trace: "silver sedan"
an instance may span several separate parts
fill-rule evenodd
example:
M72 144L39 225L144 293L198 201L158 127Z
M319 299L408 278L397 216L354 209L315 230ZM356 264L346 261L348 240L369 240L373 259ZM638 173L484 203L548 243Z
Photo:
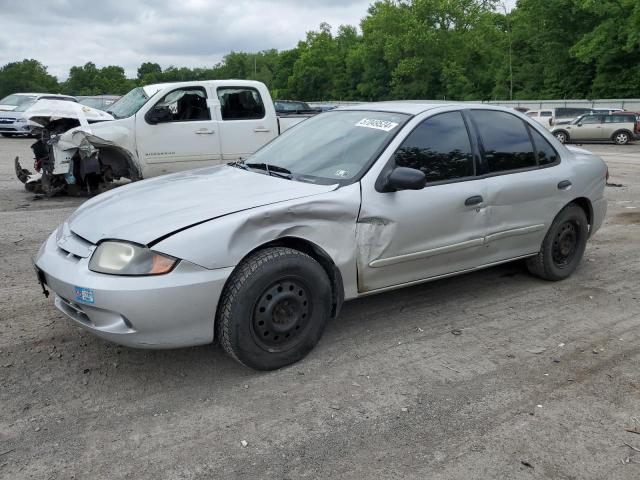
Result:
M603 195L608 170L600 158L586 151L561 145L546 129L513 110L482 105L391 102L342 108L313 117L283 134L242 163L215 166L128 184L87 201L47 239L34 260L42 289L55 292L55 305L77 324L104 339L132 347L167 348L207 344L217 339L231 356L243 364L260 370L274 369L300 360L318 343L328 319L338 315L343 301L525 258L531 274L550 281L564 280L579 266L588 239L602 224L607 206Z

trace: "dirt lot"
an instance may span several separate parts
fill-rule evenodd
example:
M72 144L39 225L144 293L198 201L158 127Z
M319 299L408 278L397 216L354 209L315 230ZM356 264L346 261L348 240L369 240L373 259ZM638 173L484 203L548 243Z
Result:
M166 351L131 350L103 342L72 325L38 290L29 260L46 236L83 200L67 198L36 200L13 178L14 155L30 158L27 139L0 139L0 478L77 479L116 478L192 479L217 478L397 478L444 479L459 478L640 479L640 436L624 430L640 422L640 145L622 147L589 145L609 163L611 181L625 186L607 188L609 211L605 227L590 241L584 262L573 277L559 284L532 279L518 263L347 303L340 318L330 324L319 346L301 363L272 373L255 373L228 359L218 346Z

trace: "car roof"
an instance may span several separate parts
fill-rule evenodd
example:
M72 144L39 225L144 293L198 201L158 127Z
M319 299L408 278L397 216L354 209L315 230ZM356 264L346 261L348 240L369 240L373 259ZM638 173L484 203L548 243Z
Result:
M75 98L74 96L70 95L61 94L41 93L25 93L21 92L19 93L15 93L11 95L24 96L48 96L52 97L71 98Z
M166 88L178 88L182 86L201 87L210 86L213 84L222 87L250 87L257 88L263 84L262 82L249 80L237 79L222 79L218 80L205 80L182 82L171 82L146 85L142 87L146 95L150 97L160 90Z
M403 101L392 101L365 103L354 105L339 107L339 110L359 110L376 111L394 113L402 113L412 115L417 115L426 111L439 108L454 108L467 109L471 108L480 109L502 111L513 113L520 113L513 109L495 105L471 103L423 100L405 100Z

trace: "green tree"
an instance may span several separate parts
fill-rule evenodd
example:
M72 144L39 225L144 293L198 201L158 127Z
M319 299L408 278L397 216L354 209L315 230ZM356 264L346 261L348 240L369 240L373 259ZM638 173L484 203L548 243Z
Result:
M19 62L15 62L9 63L0 68L0 98L12 93L23 92L59 93L59 85L57 79L48 73L46 67L36 60L30 59L26 59Z

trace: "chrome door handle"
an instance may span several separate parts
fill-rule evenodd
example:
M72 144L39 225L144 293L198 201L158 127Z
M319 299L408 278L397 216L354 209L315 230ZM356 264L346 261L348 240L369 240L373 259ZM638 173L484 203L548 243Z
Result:
M569 180L563 180L558 183L557 188L561 190L566 190L570 187L572 186L572 182Z
M479 195L478 195L467 198L465 201L465 206L476 206L482 203L483 201L483 197Z
M195 134L213 134L215 133L214 130L212 130L203 128L196 131L195 130Z
M258 127L253 129L254 132L266 132L264 133L270 132L270 129L262 127Z

